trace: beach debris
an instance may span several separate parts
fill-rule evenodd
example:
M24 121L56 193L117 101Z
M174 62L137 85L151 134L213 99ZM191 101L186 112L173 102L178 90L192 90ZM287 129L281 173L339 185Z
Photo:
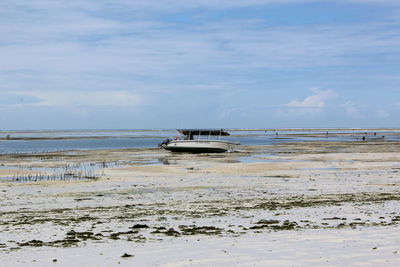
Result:
M149 226L145 224L136 224L128 228L133 229L140 229L149 228Z
M123 253L125 254L121 255L122 258L134 257L135 256L127 253Z

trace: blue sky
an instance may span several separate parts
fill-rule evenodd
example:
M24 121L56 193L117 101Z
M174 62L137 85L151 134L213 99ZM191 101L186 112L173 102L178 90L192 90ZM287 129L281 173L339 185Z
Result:
M347 127L400 127L400 1L396 0L184 0L100 0L96 1L82 0L59 1L55 0L1 0L0 8L0 129L120 129L197 127L238 128Z

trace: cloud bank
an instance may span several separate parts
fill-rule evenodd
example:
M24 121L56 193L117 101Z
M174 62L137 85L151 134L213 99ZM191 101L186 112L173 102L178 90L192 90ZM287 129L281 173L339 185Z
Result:
M294 100L284 105L287 107L294 108L318 109L320 109L325 107L327 101L337 96L337 93L333 90L321 90L317 88L311 88L313 89L309 89L315 94L305 98L304 100Z
M230 127L243 127L251 120L255 124L266 119L271 123L284 123L283 118L320 116L320 122L325 124L327 116L333 113L337 121L360 121L362 108L374 105L375 116L390 119L394 113L389 107L396 97L393 91L398 84L400 33L399 1L349 0L328 1L310 0L237 0L206 0L104 1L73 0L67 2L48 0L26 1L5 0L0 2L0 59L0 105L4 114L13 114L14 108L31 107L30 112L44 108L56 112L59 108L70 107L91 108L87 116L93 120L104 121L103 110L111 106L125 121L139 113L154 118L151 124L142 119L143 127L173 127L169 118L201 124L231 122ZM280 105L278 113L282 115L277 120L271 106ZM190 117L176 118L183 112L196 115L196 120ZM375 104L377 94L384 96L382 104ZM332 90L315 89L307 90L314 85ZM199 102L202 106L203 114L198 111Z

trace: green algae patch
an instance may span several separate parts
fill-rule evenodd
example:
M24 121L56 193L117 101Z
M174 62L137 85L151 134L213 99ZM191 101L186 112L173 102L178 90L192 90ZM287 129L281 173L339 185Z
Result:
M99 240L99 237L95 236L96 235L92 232L88 231L80 232L76 232L73 230L70 231L66 233L67 239L80 239L85 241L88 240Z
M35 240L31 240L23 243L19 243L20 246L25 246L40 247L45 245L46 243L40 240L33 239Z
M255 230L266 229L275 231L288 230L294 230L300 228L297 222L286 220L281 224L278 224L281 222L277 220L261 220L254 226L248 228L251 230Z
M181 233L177 231L173 228L166 229L165 227L159 227L157 228L155 229L157 230L150 232L153 234L162 234L168 236L172 236L177 237L181 236Z
M224 229L216 227L212 226L202 226L190 225L188 226L184 225L180 225L179 228L182 233L182 235L221 235Z
M17 243L19 246L24 247L28 247L26 246L33 247L40 247L44 246L55 247L69 247L77 245L77 244L82 241L74 238L68 238L67 236L67 238L59 240L52 241L46 242L39 240L34 239L26 242L21 243Z

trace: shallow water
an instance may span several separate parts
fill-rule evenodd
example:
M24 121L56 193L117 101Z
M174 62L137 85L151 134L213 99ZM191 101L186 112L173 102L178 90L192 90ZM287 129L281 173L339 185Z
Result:
M63 131L0 131L0 154L27 153L54 152L59 151L82 150L113 149L138 148L154 148L166 138L172 137L176 135L175 130L94 130L78 131L67 130ZM293 142L316 141L328 142L343 141L362 141L364 136L368 141L380 140L393 141L400 141L400 130L396 129L384 130L351 130L347 129L339 130L329 130L324 129L314 130L283 129L281 130L230 130L231 136L221 138L228 141L239 142L245 146L263 146Z
M74 150L85 150L108 149L140 148L145 148L156 147L162 138L136 138L114 137L116 138L98 139L88 139L84 138L80 139L71 139L49 140L6 140L0 141L0 154L21 153L31 153L50 152Z

